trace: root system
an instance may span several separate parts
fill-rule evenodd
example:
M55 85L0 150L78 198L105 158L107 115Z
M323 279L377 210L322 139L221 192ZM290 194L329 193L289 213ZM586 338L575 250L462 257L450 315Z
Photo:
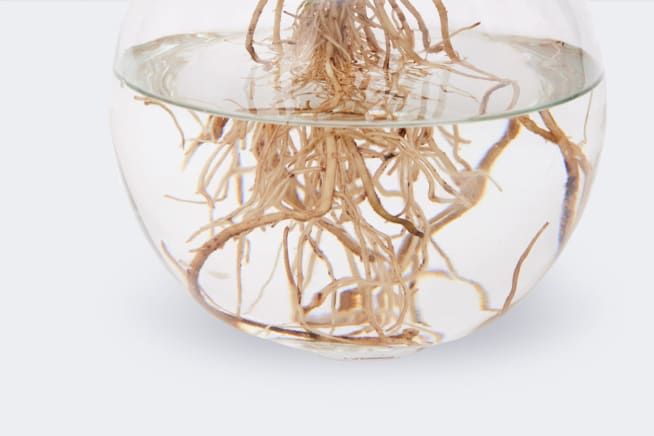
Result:
M210 221L194 233L188 241L198 244L188 265L182 265L162 246L186 278L193 296L214 314L239 327L305 340L368 345L420 345L439 341L442 335L418 316L415 301L420 280L430 274L471 287L479 295L480 308L491 315L502 313L514 302L522 267L550 223L544 223L516 261L512 284L502 307L491 308L483 285L462 276L436 239L439 232L471 211L481 202L492 178L493 166L519 135L534 134L557 147L565 165L567 179L560 230L561 245L568 239L590 169L581 147L570 140L549 111L540 112L540 123L526 115L509 120L504 134L476 165L463 159L459 149L466 143L457 127L370 128L285 125L210 116L204 121L194 113L202 132L187 140L172 111L160 102L144 97L142 103L158 106L170 114L182 137L184 165L203 148L212 149L197 178L197 193L209 211ZM454 36L479 24L451 31L446 7L441 0L433 0L433 11L419 11L410 0L305 0L297 11L286 11L284 1L259 0L252 14L245 47L254 61L265 65L273 72L286 68L291 72L295 94L312 90L315 102L297 110L364 117L372 105L387 107L384 119L392 119L406 94L400 78L435 68L489 82L489 91L479 107L482 114L492 93L509 86L517 97L519 90L515 83L474 67L456 50ZM273 228L283 229L278 260L286 276L294 320L291 326L267 325L248 319L242 306L241 271L248 258L251 233ZM237 247L238 307L233 313L215 304L202 287L202 272L209 258L230 243ZM255 40L263 13L274 14L274 28L265 41ZM317 292L306 293L318 265L327 272L330 281ZM370 96L365 85L374 77L384 77L388 84L384 95ZM337 275L332 262L334 254L348 259L349 275ZM436 14L440 21L440 33L434 35L427 27L422 14ZM258 44L272 45L278 57L262 60L256 49ZM323 240L328 237L341 243L341 254L325 251ZM236 195L238 207L228 210L221 206L227 197ZM441 272L430 269L434 253L446 267ZM279 64L289 50L298 63L290 66ZM254 167L243 167L243 152L257 159ZM428 199L416 192L417 182L428 184ZM387 203L402 203L401 213L391 213ZM246 175L255 181L246 189L243 179ZM437 130L447 141L436 144ZM430 214L433 205L441 206L439 214ZM329 316L313 316L319 312Z

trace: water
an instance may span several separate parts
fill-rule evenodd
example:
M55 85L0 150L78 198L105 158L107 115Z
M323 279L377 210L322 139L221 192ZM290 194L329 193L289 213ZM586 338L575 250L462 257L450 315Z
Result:
M475 68L457 67L464 75L444 70L419 68L401 78L401 85L408 90L402 106L394 111L393 120L384 120L386 124L412 125L434 123L442 124L502 117L543 108L573 99L587 92L601 81L602 71L593 58L577 48L558 41L506 36L493 36L469 31L455 38L457 50L465 54L467 63ZM353 119L337 114L322 114L318 117L294 113L288 108L303 108L317 90L290 93L293 69L307 61L288 52L279 63L283 66L279 74L270 74L266 65L254 64L244 47L244 35L225 36L207 33L169 36L131 49L122 56L117 67L117 74L139 92L170 103L209 113L274 122L351 125L364 125L384 112L380 106L373 106L362 119ZM373 72L366 94L372 102L388 88L387 78L380 72ZM468 76L481 73L515 82L517 91L511 86L506 86L492 93L486 109L481 114L480 107L485 95L498 85L498 81L477 79ZM260 57L270 59L274 57L272 50L263 47Z
M499 80L481 80L446 71L428 70L401 80L402 98L392 97L355 114L338 111L317 114L300 109L316 104L318 89L289 93L294 59L286 59L278 75L266 74L266 67L252 63L243 47L243 37L202 34L172 36L130 49L118 62L113 120L114 137L125 180L148 234L165 261L202 304L227 321L248 332L327 353L335 349L352 357L396 355L401 348L414 349L459 338L498 316L520 300L550 266L573 231L585 204L603 141L605 96L600 69L592 58L579 49L559 42L470 32L455 39L469 66ZM381 94L389 82L374 74L365 92L367 97Z

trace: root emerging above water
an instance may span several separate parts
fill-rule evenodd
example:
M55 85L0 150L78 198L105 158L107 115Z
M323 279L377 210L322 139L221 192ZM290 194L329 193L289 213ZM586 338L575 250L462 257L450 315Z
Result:
M460 149L466 142L455 125L451 132L442 127L388 128L332 128L282 125L209 116L205 123L194 113L202 132L189 142L173 112L158 100L139 98L144 104L158 106L170 115L182 138L184 168L202 148L212 147L198 177L197 190L209 212L209 222L194 233L188 243L205 237L187 267L175 260L162 243L163 250L186 278L192 295L208 310L234 326L305 340L362 345L419 345L440 341L443 336L420 318L416 298L420 279L432 275L469 286L478 294L480 310L499 315L508 309L516 296L521 268L550 223L538 232L516 264L511 288L502 308L492 309L484 286L461 275L446 252L434 241L439 232L474 209L484 197L495 164L524 128L559 147L568 175L560 234L562 245L573 227L580 198L580 177L588 178L590 167L580 147L569 139L548 110L541 113L544 128L527 116L509 120L504 135L490 148L476 167L462 157ZM312 88L320 97L318 105L301 108L305 112L364 115L374 105L366 91L366 79L380 72L387 78L387 91L379 98L387 109L384 119L391 119L406 94L398 77L432 68L491 82L490 90L481 102L480 114L485 112L491 94L504 87L514 86L514 102L518 92L513 82L494 76L467 63L454 47L451 34L445 5L439 0L432 1L441 23L441 41L435 45L420 13L409 0L336 1L308 0L293 15L291 39L282 37L284 0L277 0L274 9L274 28L270 41L279 58L262 60L255 49L255 33L269 0L259 0L254 10L245 45L254 62L265 64L275 72L285 51L290 49L301 62L290 69L297 92ZM283 229L280 254L294 318L292 327L270 326L245 318L242 309L242 271L250 253L250 234L272 228ZM237 244L237 309L233 315L215 303L201 286L201 276L209 258L229 244ZM318 264L326 270L329 282L320 289L308 291ZM337 275L333 265L333 255L348 259L349 273ZM341 253L325 251L322 241L327 236L340 243ZM227 211L220 206L236 191L238 207ZM416 47L416 33L408 23L411 16L421 33L422 54ZM435 254L446 267L443 271L429 270ZM257 163L251 167L242 166L244 151L253 156ZM428 185L428 199L415 192L419 182ZM403 205L397 214L384 205L399 202ZM435 143L437 129L449 144ZM250 191L246 192L245 176L252 180ZM441 53L440 61L430 60L429 55ZM429 215L435 204L442 211ZM395 234L388 234L388 226L395 228Z
M491 97L500 90L508 87L512 89L513 97L507 109L511 109L517 102L520 92L516 82L480 69L469 63L455 50L452 39L456 35L479 26L478 22L451 32L447 10L442 0L433 0L433 7L421 12L410 0L305 0L297 11L284 11L285 0L260 0L256 5L246 36L245 48L255 62L265 65L272 75L278 77L275 89L292 99L307 96L299 107L284 107L285 98L280 96L279 107L267 108L250 107L250 112L263 113L266 109L299 114L330 114L343 119L366 120L380 119L393 120L405 107L411 92L405 80L425 77L439 71L488 83L488 90L479 103L479 114L485 114ZM271 37L265 38L275 55L269 59L262 59L255 48L255 40L262 14L268 10L274 13L274 26ZM440 41L434 44L423 14L436 15L440 22ZM290 19L288 38L282 38L282 28L287 21L283 18ZM291 76L283 85L280 81L282 76ZM418 31L421 35L421 43L416 41ZM426 94L418 97L423 100L430 99ZM274 8L268 7L268 3L274 3ZM418 113L418 119L426 116Z

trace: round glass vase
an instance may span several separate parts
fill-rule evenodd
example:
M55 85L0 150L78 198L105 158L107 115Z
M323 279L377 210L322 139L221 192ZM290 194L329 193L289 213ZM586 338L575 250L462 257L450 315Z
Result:
M224 321L247 333L335 358L362 359L397 357L465 336L502 315L525 296L548 269L568 241L585 207L604 139L605 91L601 59L583 0L253 0L237 7L224 0L131 0L116 52L112 129L121 171L139 217L162 259L202 306Z

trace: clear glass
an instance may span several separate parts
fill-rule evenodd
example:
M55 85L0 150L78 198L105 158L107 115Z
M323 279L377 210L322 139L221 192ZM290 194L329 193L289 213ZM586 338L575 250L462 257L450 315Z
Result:
M562 251L584 210L604 140L605 94L602 64L584 2L555 0L270 0L248 2L237 8L223 0L133 0L122 30L114 68L116 77L112 116L114 141L125 181L143 225L161 257L201 305L221 319L250 334L336 358L360 359L396 357L465 336L505 313L528 293Z

